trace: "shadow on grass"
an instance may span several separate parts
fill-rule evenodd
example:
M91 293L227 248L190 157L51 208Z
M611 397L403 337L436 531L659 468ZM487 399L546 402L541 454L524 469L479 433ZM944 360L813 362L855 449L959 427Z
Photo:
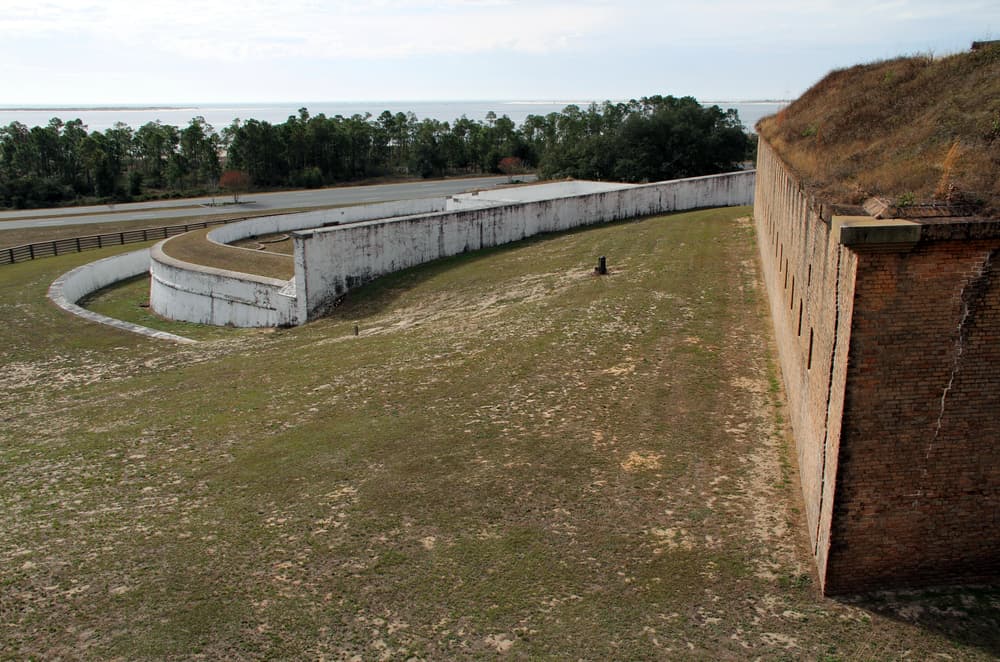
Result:
M1000 586L975 585L915 590L886 591L836 598L841 602L902 623L907 623L944 637L956 643L980 649L992 657L1000 658Z

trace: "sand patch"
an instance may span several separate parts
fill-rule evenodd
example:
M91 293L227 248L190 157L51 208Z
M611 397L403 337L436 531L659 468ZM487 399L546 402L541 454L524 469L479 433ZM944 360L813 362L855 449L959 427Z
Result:
M642 471L656 470L661 468L661 462L663 455L659 453L649 452L643 453L635 452L631 452L625 460L620 465L623 470L629 473L636 473Z

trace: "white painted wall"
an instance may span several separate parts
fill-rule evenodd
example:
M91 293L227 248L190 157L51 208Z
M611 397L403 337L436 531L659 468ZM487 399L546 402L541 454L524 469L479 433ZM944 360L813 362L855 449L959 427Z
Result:
M192 264L171 257L163 253L161 241L150 249L151 292L150 307L157 313L171 319L221 326L250 327L268 327L294 325L299 323L296 310L294 294L289 295L281 292L290 290L288 281Z
M53 282L48 291L48 297L59 307L75 315L94 322L151 337L185 343L194 343L191 339L105 316L81 307L76 303L88 295L114 283L143 274L148 271L150 262L150 249L141 249L99 260L79 267L68 272Z
M223 326L250 327L287 326L301 323L306 319L297 313L295 280L287 281L233 271L201 266L172 258L162 251L162 242L153 247L148 263L151 274L150 304L153 311L170 319ZM211 242L226 244L248 237L286 232L301 228L311 228L412 214L420 214L444 210L445 198L430 198L345 207L311 212L260 217L217 227L206 234Z
M542 232L555 232L582 226L677 210L753 204L755 171L732 173L634 186L618 187L595 193L396 218L314 230L294 232L298 319L303 320L319 316L340 296L350 289L382 275L443 257L517 241Z
M457 196L449 202L442 198L393 202L251 219L217 228L208 233L213 242L226 243L254 235L292 232L295 245L295 275L291 282L186 263L167 256L159 244L151 249L151 308L167 318L201 323L244 327L296 325L318 316L346 290L388 273L450 255L516 241L543 232L554 232L587 225L670 211L707 207L752 204L755 172L748 171L644 185L585 182L561 182L530 187L519 187ZM314 228L328 223L330 227L299 231L295 228Z

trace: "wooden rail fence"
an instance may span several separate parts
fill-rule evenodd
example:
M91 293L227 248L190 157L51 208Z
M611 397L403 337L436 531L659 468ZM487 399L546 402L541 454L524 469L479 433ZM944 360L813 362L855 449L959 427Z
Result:
M195 223L129 230L86 236L65 238L22 245L6 248L0 248L0 265L9 264L111 246L143 242L158 239L162 239L192 230L239 221L246 220L246 217L227 219L216 219Z

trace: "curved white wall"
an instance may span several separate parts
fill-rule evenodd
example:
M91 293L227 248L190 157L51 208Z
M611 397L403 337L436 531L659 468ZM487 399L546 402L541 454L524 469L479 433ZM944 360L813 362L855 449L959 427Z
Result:
M741 172L640 185L585 182L564 182L490 191L476 195L401 201L257 218L214 228L207 236L215 243L229 243L246 237L293 231L295 246L295 277L287 281L191 264L167 256L159 243L151 249L151 308L167 318L208 324L253 327L297 325L316 316L346 290L384 274L446 256L515 241L540 233L676 210L749 204L753 202L754 171Z
M150 305L155 312L171 319L221 326L250 327L267 327L297 325L294 289L293 284L287 281L192 264L171 257L163 253L161 241L150 249L151 294Z
M150 304L154 312L171 319L221 326L248 327L268 327L302 324L296 305L295 280L287 281L234 271L202 266L170 257L163 251L161 242L152 248L150 261L151 283ZM310 228L440 210L445 208L445 198L431 198L346 207L302 213L259 217L217 227L206 234L210 242L226 244L248 237L285 232L302 228Z
M517 241L540 233L561 231L582 226L680 210L753 204L755 171L731 173L640 185L603 185L595 192L574 195L573 187L560 183L490 193L483 198L509 195L527 202L507 202L484 207L468 203L461 197L456 211L408 216L293 233L297 282L299 318L303 320L322 315L332 302L348 290L382 275L447 256ZM574 186L586 188L585 183L573 182ZM548 196L535 195L545 191L551 192Z
M112 284L148 272L150 263L150 249L146 248L102 259L76 268L68 272L53 282L48 291L48 296L56 305L73 314L92 321L142 335L184 343L196 342L191 339L105 316L78 306L77 302L88 295Z

